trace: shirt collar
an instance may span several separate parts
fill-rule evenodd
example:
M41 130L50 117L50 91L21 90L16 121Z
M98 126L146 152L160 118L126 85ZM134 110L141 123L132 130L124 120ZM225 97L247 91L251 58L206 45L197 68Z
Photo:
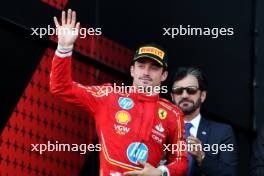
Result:
M197 116L190 121L188 123L191 123L195 129L198 129L199 124L201 119L201 115L199 113ZM186 120L185 122L186 124L187 122Z

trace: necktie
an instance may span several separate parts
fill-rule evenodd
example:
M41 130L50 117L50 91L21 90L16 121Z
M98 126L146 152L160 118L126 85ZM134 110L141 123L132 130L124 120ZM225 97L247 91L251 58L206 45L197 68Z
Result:
M185 123L185 134L186 140L190 135L190 129L193 125L190 123ZM188 169L187 176L191 176L192 162L192 157L188 152L188 161L189 159L188 165Z

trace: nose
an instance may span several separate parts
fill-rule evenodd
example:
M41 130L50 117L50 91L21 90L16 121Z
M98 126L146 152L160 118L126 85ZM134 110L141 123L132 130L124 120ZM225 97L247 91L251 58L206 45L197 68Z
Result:
M149 76L150 71L149 67L145 67L143 71L143 73L146 77L147 74Z
M183 90L182 97L185 98L189 97L189 95L186 90Z

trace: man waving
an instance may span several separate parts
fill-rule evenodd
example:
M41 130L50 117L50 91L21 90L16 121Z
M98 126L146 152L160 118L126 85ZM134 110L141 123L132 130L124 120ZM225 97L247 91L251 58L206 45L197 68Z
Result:
M109 92L113 88L108 84L97 86L85 86L72 80L71 73L71 57L74 43L78 36L78 31L80 27L80 23L76 23L76 13L69 9L67 13L62 12L61 21L61 25L55 16L54 20L57 30L60 31L58 38L58 46L52 64L50 83L50 89L53 94L92 113L96 123L96 129L101 146L100 157L100 174L104 176L120 176L125 175L132 176L185 176L188 165L187 152L179 150L164 150L164 146L168 144L176 144L185 143L183 119L181 111L175 106L169 102L159 97L159 93L155 91L154 87L160 87L162 81L167 78L167 56L164 50L156 45L151 44L142 46L137 50L130 66L130 72L133 79L133 83L134 91L117 93ZM165 151L167 155L167 163L163 166L159 166L159 162L163 157Z

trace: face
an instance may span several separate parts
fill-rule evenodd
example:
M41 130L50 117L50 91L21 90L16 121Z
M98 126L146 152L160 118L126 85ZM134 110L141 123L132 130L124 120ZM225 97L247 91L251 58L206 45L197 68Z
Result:
M167 77L167 71L164 71L162 67L156 62L151 59L146 58L142 58L135 62L130 68L131 75L133 78L133 86L139 87L137 86L147 87L151 86L152 87L156 86L160 86L162 81L164 81Z
M189 115L196 112L197 114L200 110L200 107L201 105L204 101L206 97L206 91L203 91L199 90L199 86L198 81L193 75L188 75L180 81L174 82L172 89L173 89L171 94L172 98L175 103L182 111L185 115Z

